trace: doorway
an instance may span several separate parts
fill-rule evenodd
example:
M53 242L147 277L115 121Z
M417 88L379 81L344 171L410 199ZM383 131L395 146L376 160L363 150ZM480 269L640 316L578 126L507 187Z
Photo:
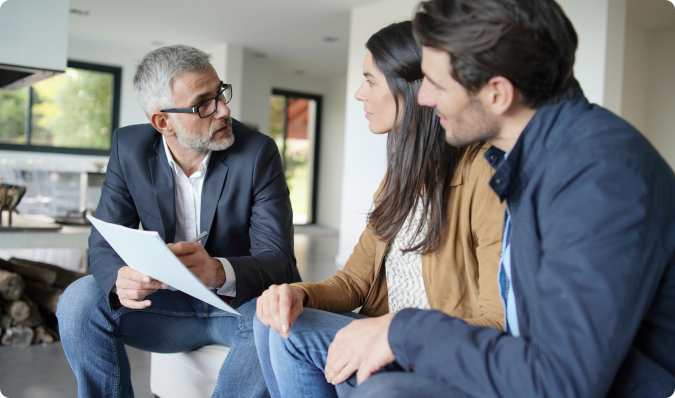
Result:
M298 225L315 224L316 206L316 191L318 172L317 149L319 145L322 97L316 95L282 90L274 89L270 98L270 135L276 142L280 152L290 195L293 212L293 224Z

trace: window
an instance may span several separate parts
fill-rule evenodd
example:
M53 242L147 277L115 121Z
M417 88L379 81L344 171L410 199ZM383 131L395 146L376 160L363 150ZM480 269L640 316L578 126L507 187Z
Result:
M316 149L318 145L321 110L321 96L278 90L274 89L270 101L270 135L276 142L280 152L290 193L294 224L310 224L315 222L317 165L316 158Z
M112 132L118 127L121 75L121 68L70 61L65 72L39 82L30 87L14 90L0 89L0 149L103 155L108 155L110 151Z

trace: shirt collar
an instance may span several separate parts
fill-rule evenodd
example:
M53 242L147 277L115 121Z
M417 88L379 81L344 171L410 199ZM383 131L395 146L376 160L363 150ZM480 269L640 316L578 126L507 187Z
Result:
M163 145L167 158L168 162L175 174L180 166L175 162L175 161L172 155L165 139L164 135L162 135L162 141ZM209 161L212 154L212 150L209 150L204 158L200 164L198 171L199 172L205 171L208 167Z

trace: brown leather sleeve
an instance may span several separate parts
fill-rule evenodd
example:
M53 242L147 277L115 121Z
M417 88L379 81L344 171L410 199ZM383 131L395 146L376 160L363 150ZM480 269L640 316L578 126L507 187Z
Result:
M478 301L480 317L467 318L463 320L470 324L504 329L504 317L503 304L500 296L498 280L500 258L501 254L502 234L505 206L491 188L488 183L494 172L492 168L482 155L483 151L473 160L467 184L473 184L473 196L471 209L471 226L474 239L478 268L477 272L479 289Z

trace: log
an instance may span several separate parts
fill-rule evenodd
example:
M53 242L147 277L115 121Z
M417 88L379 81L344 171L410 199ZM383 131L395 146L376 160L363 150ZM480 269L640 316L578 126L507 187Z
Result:
M66 287L76 280L86 275L82 273L72 271L50 264L35 261L20 259L13 257L9 259L9 262L19 265L25 265L38 267L56 272L57 276L53 284L54 286L59 287L65 288Z
M26 263L21 264L0 259L0 269L12 272L22 276L24 280L30 280L48 285L53 285L57 278L57 271Z
M47 345L53 343L55 340L54 336L43 326L37 326L34 330L33 344L38 344Z
M37 305L28 298L25 295L22 301L25 301L29 308L29 316L24 320L19 321L15 320L14 325L15 326L35 327L40 325L43 323L43 319L41 315Z
M33 282L27 280L26 285L26 294L39 306L45 309L55 315L57 308L58 300L60 296L64 291L64 289L52 286L48 286Z
M0 270L0 296L5 299L10 301L17 300L22 296L25 286L24 282L20 276L16 273L10 272L4 270Z
M6 330L10 328L11 327L12 319L9 315L4 314L0 314L0 328L3 328L1 329Z
M9 314L12 319L17 322L23 321L29 318L30 314L30 306L25 301L21 300L16 300L14 301L3 301L2 305L6 313Z
M7 329L1 339L0 342L3 345L15 347L28 347L32 342L34 336L34 332L31 328L23 327L12 327Z

